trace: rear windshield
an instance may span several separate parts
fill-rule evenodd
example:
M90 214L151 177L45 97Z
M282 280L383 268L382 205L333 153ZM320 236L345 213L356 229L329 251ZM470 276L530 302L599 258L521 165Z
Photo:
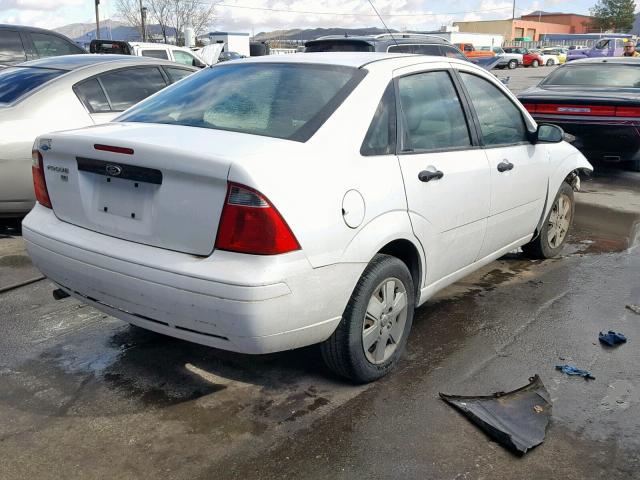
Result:
M12 103L50 80L67 72L60 70L27 67L14 67L0 70L0 104L7 104Z
M560 68L551 73L541 84L545 86L581 86L604 87L631 88L640 88L640 62L637 67L628 65L609 65L602 63L587 65L572 65Z
M300 141L307 141L335 110L365 75L363 70L348 67L324 65L263 63L257 64L244 63L225 65L205 69L164 90L130 109L119 117L117 121L171 124L239 132Z
M318 41L307 43L304 51L310 53L319 52L375 52L375 47L371 44L365 41L347 40L328 40L324 41Z

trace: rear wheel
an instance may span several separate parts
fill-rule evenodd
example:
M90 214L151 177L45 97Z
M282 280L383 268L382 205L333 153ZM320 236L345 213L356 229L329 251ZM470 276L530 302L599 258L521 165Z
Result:
M533 60L531 65L534 69L535 68L539 67L539 61L537 60Z
M555 257L560 253L567 239L569 231L573 221L575 206L573 188L564 181L557 194L551 209L537 237L527 244L523 245L521 250L530 257L543 259Z
M514 59L513 59L509 61L507 65L509 69L515 69L518 65L518 61Z
M321 344L321 354L327 366L337 374L359 383L370 382L382 377L393 369L404 350L412 324L415 303L412 277L406 265L395 257L377 254L367 267L358 282L338 326L330 338Z
M548 59L546 63L547 66L553 66L555 63L553 59Z

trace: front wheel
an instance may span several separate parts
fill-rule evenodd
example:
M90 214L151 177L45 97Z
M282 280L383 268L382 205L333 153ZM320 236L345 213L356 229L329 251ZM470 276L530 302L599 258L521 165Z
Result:
M567 239L569 231L573 221L575 206L573 189L569 184L563 182L557 194L550 211L537 236L530 242L522 246L523 252L529 256L534 258L545 259L557 256L561 251Z
M514 59L513 59L509 61L507 66L508 66L509 69L515 69L518 65L518 61Z
M553 59L548 59L546 63L547 66L553 66L555 63Z
M330 338L320 345L321 354L326 365L337 374L358 383L367 383L381 378L394 368L406 345L413 319L415 300L413 281L407 266L400 259L388 255L378 254L369 264L356 285L338 326Z

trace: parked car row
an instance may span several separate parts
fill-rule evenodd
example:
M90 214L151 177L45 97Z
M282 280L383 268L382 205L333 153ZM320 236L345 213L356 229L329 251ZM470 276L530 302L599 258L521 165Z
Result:
M494 51L501 60L497 68L506 68L513 69L520 65L526 67L531 67L536 68L540 66L551 66L558 65L566 61L566 56L561 61L562 48L540 49L530 49L522 47L506 46L504 47L495 47Z

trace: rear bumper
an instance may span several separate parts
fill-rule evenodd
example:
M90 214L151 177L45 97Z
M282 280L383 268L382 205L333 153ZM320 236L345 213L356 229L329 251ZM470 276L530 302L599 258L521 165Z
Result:
M110 237L62 222L48 209L37 205L23 222L23 235L33 262L44 274L72 295L104 312L141 327L178 338L227 350L256 354L292 349L320 342L329 337L337 325L353 288L365 265L343 264L313 269L301 251L270 258L217 251L206 258L164 250Z
M534 118L538 123L552 123L558 125L566 132L576 137L576 141L572 144L590 160L596 161L619 162L630 162L640 160L640 123L636 121L621 120L615 121L594 118L590 119L562 118L552 115L542 116L533 114Z

